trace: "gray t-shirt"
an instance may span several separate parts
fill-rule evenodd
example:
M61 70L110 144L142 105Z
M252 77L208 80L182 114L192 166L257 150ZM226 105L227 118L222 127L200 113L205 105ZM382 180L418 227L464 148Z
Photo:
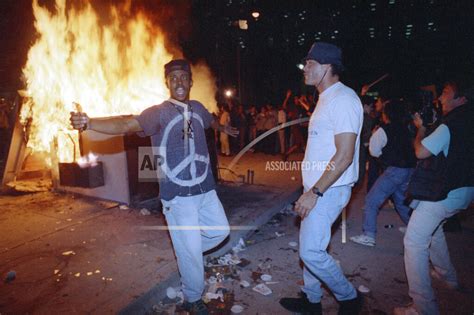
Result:
M143 130L142 136L150 136L153 148L162 158L161 173L159 177L160 191L160 199L170 200L177 196L191 196L201 194L215 189L215 184L211 169L205 133L205 129L210 127L213 117L199 101L191 100L188 108L166 101L161 104L147 108L136 118ZM192 113L192 119L189 127L188 120ZM186 114L186 121L183 119Z

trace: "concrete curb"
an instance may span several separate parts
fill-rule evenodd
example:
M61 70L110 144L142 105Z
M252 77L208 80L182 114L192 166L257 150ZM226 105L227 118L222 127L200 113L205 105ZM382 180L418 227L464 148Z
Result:
M254 217L251 218L244 224L250 226L256 226L255 230L242 230L232 231L227 243L217 250L205 256L216 257L221 256L225 254L238 244L240 238L246 239L260 226L269 221L273 216L286 207L290 203L294 203L301 194L301 189L296 189L296 190L285 193L280 196L280 198L276 199L273 206ZM167 278L156 285L150 290L142 295L117 313L121 315L136 314L146 314L151 312L154 305L159 301L165 298L166 294L166 289L169 287L177 287L180 283L178 272L174 272Z

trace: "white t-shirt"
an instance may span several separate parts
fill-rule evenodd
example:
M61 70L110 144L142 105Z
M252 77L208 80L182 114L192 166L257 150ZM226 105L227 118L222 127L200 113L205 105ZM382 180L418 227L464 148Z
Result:
M369 143L369 149L370 155L376 157L380 157L382 154L382 149L386 146L388 141L387 136L383 128L378 128L372 135L370 138Z
M359 153L360 137L363 120L363 108L360 99L354 91L340 82L337 82L321 93L316 107L310 119L308 130L308 140L304 159L302 165L302 173L304 190L307 191L319 180L327 167L331 167L330 162L336 152L335 141L335 135L343 133L353 133L357 135L354 153L353 162L331 187L346 185L352 185L358 180Z

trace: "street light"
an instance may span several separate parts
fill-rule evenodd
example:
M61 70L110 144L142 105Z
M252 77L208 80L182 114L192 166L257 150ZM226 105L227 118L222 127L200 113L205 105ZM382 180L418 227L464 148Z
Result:
M225 90L224 94L227 98L231 98L233 95L233 91L230 89L226 89L228 90Z
M256 20L259 18L260 14L258 11L255 11L251 13L252 17Z

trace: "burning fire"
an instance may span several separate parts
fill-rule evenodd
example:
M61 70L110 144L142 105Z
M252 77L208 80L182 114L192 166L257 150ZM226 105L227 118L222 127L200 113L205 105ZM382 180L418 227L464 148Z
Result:
M49 165L56 159L62 162L71 162L79 157L73 152L78 152L78 133L70 128L69 121L69 113L76 110L73 102L80 103L84 111L91 117L107 116L121 114L138 114L150 105L157 104L168 98L169 94L164 81L163 67L173 56L165 45L164 33L148 18L145 12L131 14L130 1L118 6L110 7L106 17L107 23L102 22L94 8L86 1L81 1L75 6L63 0L56 0L54 13L38 4L38 0L33 0L33 11L35 19L35 27L39 37L29 50L27 62L23 69L26 80L28 98L21 110L21 121L29 127L28 147L35 152L49 152L52 160L47 161ZM200 65L193 68L194 85L192 97L198 99L212 111L217 107L214 100L215 88L211 74L206 66Z

